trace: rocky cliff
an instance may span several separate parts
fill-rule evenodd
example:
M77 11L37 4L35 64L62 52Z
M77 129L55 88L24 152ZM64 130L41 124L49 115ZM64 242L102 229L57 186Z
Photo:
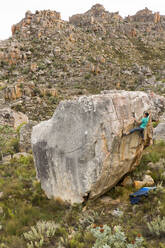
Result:
M165 17L159 14L158 12L154 13L146 8L138 12L133 16L129 16L124 19L120 16L118 12L113 13L107 12L101 4L95 4L87 13L71 16L69 22L60 19L60 13L48 10L42 11L36 11L36 13L27 12L24 17L19 23L12 26L12 38L0 42L0 102L9 105L16 110L26 112L32 120L40 120L47 119L51 116L60 100L71 98L76 95L100 93L103 90L116 89L139 90L150 90L161 94L165 93L164 81L165 73L164 67L165 47Z
M82 202L87 198L91 199L96 198L104 193L114 186L124 175L134 169L139 163L145 145L149 144L152 137L152 129L149 124L145 132L145 141L136 133L123 137L123 133L134 127L134 121L132 117L132 112L134 112L137 119L141 119L144 111L150 111L154 104L150 96L142 92L111 91L104 94L89 96L90 97L83 96L71 101L64 101L60 103L51 119L47 121L42 122L33 128L32 137L32 145L38 178L41 182L42 187L46 193L48 197L61 198L72 203L77 203Z

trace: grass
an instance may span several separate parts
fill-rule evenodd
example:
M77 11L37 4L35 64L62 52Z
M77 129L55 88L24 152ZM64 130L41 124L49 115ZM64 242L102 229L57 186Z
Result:
M44 220L55 219L59 222L62 217L64 209L67 208L64 204L50 200L48 200L44 193L41 189L40 184L36 181L35 176L35 172L32 157L30 156L28 157L23 157L18 160L14 159L7 165L0 164L1 175L0 180L1 190L3 193L3 197L0 205L3 209L3 215L0 219L3 229L1 233L0 241L6 241L10 246L10 242L14 236L20 237L24 231L41 219Z
M4 126L0 125L0 149L1 153L0 156L1 156L0 160L2 159L3 155L9 154L13 155L15 153L19 151L19 143L17 135L17 132L11 127L7 125Z
M48 199L42 190L40 184L36 179L34 165L32 156L24 157L22 156L18 159L13 159L7 164L0 163L0 191L4 193L0 199L0 207L3 211L0 214L0 224L2 228L0 231L0 247L11 248L20 248L27 247L27 242L22 234L29 232L32 226L36 226L38 221L52 221L58 225L57 231L53 237L47 238L44 242L44 247L50 248L55 247L78 248L92 248L96 240L89 230L92 224L103 225L107 224L112 228L117 225L121 225L127 237L129 243L141 234L144 238L144 248L162 247L165 242L164 236L160 239L150 236L147 230L147 224L153 220L159 215L161 219L165 214L165 192L164 190L165 180L161 177L162 171L158 169L149 168L149 163L151 162L155 164L160 163L165 167L164 163L165 155L165 144L161 142L146 149L144 153L140 164L130 175L132 179L141 178L146 172L146 170L150 169L156 184L161 184L157 191L153 192L138 205L131 205L129 201L129 193L137 191L132 187L124 187L119 184L106 194L113 199L120 199L120 203L114 205L110 203L106 204L102 202L98 199L94 201L88 201L85 206L79 205L70 206L59 199L56 200ZM13 137L14 132L10 127L5 127L4 131L6 134L6 141ZM120 218L113 215L113 211L117 208L124 213Z

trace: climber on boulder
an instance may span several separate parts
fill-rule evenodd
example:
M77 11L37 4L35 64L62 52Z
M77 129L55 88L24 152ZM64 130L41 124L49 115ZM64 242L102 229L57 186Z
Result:
M126 136L135 132L138 131L140 132L140 136L141 136L143 140L144 138L144 130L146 127L148 123L149 119L149 114L148 112L144 112L144 115L140 122L136 120L135 116L134 119L134 121L140 125L141 126L131 129L128 133L124 133L123 136Z

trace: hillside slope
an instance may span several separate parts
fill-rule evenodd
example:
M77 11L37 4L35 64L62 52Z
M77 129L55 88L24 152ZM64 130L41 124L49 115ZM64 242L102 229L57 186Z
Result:
M24 19L17 24L12 26L12 38L0 42L0 89L3 89L2 98L4 95L6 103L8 100L12 107L27 113L33 119L37 120L46 119L51 115L59 100L76 95L83 94L98 93L102 90L112 89L143 90L151 89L153 91L163 94L165 93L164 80L165 82L165 17L146 9L139 11L133 16L129 16L124 19L117 13L110 13L104 9L103 5L97 4L84 14L71 16L69 23L60 19L60 13L53 11L38 11L34 14L27 12Z

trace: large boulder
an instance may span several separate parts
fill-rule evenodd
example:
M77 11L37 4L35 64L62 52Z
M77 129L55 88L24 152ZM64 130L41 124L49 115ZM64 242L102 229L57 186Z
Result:
M153 105L150 98L147 93L141 92L111 91L104 94L89 96L83 96L74 100L66 101L61 102L57 108L52 118L48 121L44 121L33 127L32 136L32 145L37 173L37 177L41 181L41 185L49 198L59 198L74 203L81 203L87 198L92 199L96 198L104 193L114 186L124 175L132 170L138 165L145 145L149 144L152 137L150 124L146 129L145 134L145 141L143 141L138 132L123 137L123 133L134 127L133 112L135 113L136 118L140 120L144 111L149 111Z

